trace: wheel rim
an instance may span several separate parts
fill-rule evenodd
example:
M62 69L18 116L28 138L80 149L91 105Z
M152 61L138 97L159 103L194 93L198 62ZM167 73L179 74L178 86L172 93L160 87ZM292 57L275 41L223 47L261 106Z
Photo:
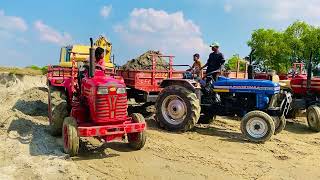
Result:
M246 129L247 131L250 136L258 139L263 137L267 134L268 130L268 126L266 122L266 121L261 118L257 117L251 119L247 122Z
M182 122L185 118L187 114L187 108L186 104L183 99L176 95L169 95L163 101L161 110L164 117L166 121L172 124L178 124Z
M69 140L68 131L69 131L67 126L64 126L63 129L64 134L63 135L64 145L65 149L69 149Z
M310 126L314 127L314 126L316 123L316 113L315 113L311 111L309 111L308 115L308 119Z

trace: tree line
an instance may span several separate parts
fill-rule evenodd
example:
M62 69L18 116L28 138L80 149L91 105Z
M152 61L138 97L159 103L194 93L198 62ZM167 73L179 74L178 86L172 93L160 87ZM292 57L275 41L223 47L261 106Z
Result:
M253 57L253 64L256 71L260 71L275 70L279 73L287 73L290 69L292 67L292 63L297 62L301 62L306 63L310 58L311 52L314 63L319 63L320 59L320 27L314 26L307 23L303 21L296 21L282 31L278 31L273 29L265 29L263 28L255 30L252 34L250 39L247 43L250 48L255 50ZM233 55L228 61L226 65L227 69L234 70L237 59L241 59L238 55Z

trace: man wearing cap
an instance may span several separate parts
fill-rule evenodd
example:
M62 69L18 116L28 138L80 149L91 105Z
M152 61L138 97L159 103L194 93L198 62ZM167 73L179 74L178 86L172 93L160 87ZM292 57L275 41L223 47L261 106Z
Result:
M221 67L225 62L224 56L219 50L219 43L217 42L215 42L210 45L210 48L211 46L213 52L209 55L209 59L208 59L206 64L200 69L207 67L206 74L219 70ZM216 79L217 73L213 73L213 78Z

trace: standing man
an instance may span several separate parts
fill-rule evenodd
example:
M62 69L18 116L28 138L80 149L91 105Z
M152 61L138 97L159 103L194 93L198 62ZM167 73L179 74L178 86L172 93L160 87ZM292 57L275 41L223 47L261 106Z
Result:
M208 74L215 71L219 70L221 67L225 62L224 56L219 50L220 45L219 44L218 42L215 42L210 45L210 48L211 46L213 52L209 55L209 59L208 59L206 64L200 69L207 67L206 74ZM215 80L217 75L217 71L216 73L213 73L213 79Z

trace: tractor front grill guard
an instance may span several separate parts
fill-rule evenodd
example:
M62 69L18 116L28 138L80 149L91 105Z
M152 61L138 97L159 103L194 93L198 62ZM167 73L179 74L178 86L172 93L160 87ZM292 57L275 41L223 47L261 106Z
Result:
M117 135L122 135L132 133L136 133L144 131L146 128L146 123L124 123L126 124L116 125L96 126L91 126L87 127L81 126L83 127L78 127L78 135L81 137L91 137Z

